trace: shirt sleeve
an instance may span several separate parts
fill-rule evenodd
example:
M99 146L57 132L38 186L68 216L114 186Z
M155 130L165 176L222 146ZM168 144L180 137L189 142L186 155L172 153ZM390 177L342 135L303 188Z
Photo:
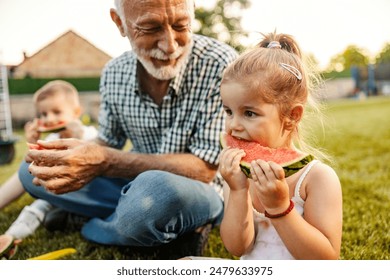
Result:
M201 70L197 71L198 76L193 78L196 82L196 84L201 86L196 94L204 95L205 97L197 108L199 111L196 117L196 128L195 132L191 138L189 146L191 153L211 164L217 165L219 162L219 155L221 151L220 140L221 133L224 129L225 119L225 115L220 94L220 88L224 70L231 62L235 60L237 56L237 52L228 46L221 44L217 41L209 40L210 44L205 44L205 48L201 49L198 56L204 58L196 63L197 67Z
M223 130L224 124L224 114L219 89L220 81L216 80L216 84L210 87L210 93L204 104L199 112L196 125L198 129L191 139L189 148L192 153L207 162L216 165L219 163L219 154L221 150L220 143L220 135Z
M114 88L115 74L114 70L107 67L102 73L100 85L101 101L99 113L99 127L98 138L103 141L108 145L115 148L121 149L125 145L126 139L119 123L115 106L114 107L111 103L112 94L108 90Z

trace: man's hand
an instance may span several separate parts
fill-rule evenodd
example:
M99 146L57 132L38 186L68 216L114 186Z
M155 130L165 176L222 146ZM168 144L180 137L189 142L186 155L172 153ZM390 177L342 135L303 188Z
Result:
M27 156L32 162L29 168L30 173L34 176L33 183L45 187L47 190L56 194L61 194L74 191L80 189L94 178L100 175L104 169L105 155L103 147L93 142L86 142L76 139L62 139L48 142L42 141L37 141L42 150L29 150Z

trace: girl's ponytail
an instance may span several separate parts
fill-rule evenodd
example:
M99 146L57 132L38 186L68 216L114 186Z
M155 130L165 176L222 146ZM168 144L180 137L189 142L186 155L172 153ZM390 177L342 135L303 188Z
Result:
M301 60L302 58L302 54L300 48L293 38L293 37L287 34L282 34L271 33L267 34L262 34L264 37L262 41L258 44L258 47L269 48L278 48L294 54L300 58Z

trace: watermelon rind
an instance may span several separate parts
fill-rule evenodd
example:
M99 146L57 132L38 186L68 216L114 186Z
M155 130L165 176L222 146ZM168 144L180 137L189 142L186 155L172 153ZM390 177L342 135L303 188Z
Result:
M295 159L285 163L281 164L285 173L285 177L288 177L294 174L300 170L310 162L314 160L314 156L310 154L303 154L299 157L295 158ZM248 178L253 178L251 177L250 168L250 163L246 161L242 160L240 163L240 167L243 172ZM222 148L226 146L226 138L225 140L226 135L225 133L221 133L220 141L221 145Z
M315 159L313 155L309 154L308 154L298 161L293 162L288 164L289 165L284 165L282 166L285 172L285 177L288 177L294 174L300 170L307 165L307 164Z
M285 177L288 177L296 173L314 159L314 156L313 156L309 154L303 156L295 161L283 164L282 166L285 173ZM240 165L241 169L248 178L253 178L251 177L250 168L250 163L243 161L241 161Z

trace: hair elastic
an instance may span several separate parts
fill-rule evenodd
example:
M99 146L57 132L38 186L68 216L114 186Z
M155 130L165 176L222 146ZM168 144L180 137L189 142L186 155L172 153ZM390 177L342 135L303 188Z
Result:
M281 49L281 46L279 42L277 41L271 41L267 46L267 48L276 48Z
M283 63L279 63L279 65L294 75L298 80L302 80L302 75L300 71L295 67L291 65Z

